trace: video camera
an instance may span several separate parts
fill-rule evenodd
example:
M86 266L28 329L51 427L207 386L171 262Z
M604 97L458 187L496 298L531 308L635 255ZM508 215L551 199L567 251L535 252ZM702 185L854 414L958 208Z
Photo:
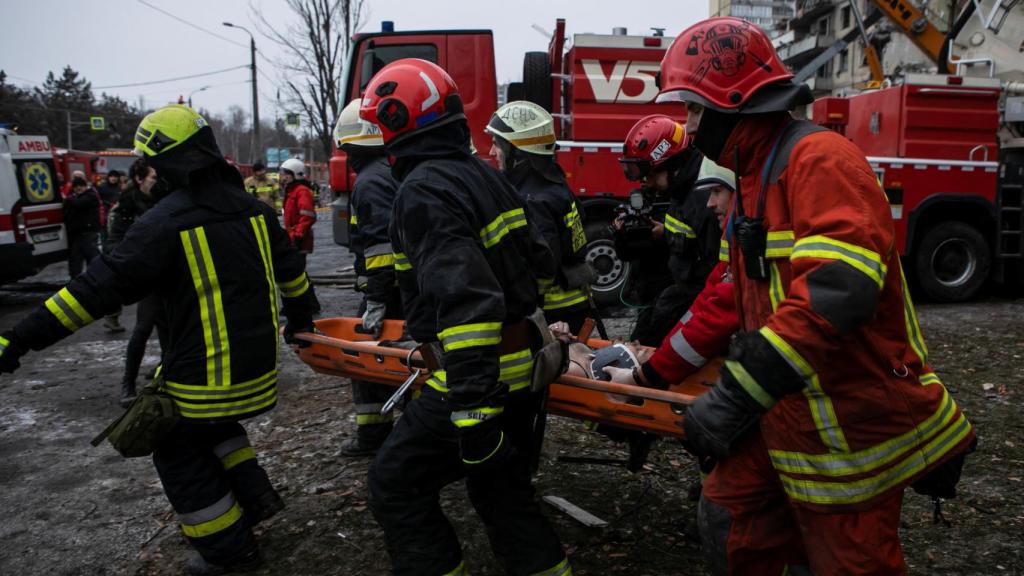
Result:
M655 202L653 190L645 189L635 189L630 193L629 202L615 207L616 219L622 219L622 226L615 231L617 247L621 248L619 256L626 260L632 260L640 258L645 251L653 247L652 231L655 219L663 218L668 208L669 202Z

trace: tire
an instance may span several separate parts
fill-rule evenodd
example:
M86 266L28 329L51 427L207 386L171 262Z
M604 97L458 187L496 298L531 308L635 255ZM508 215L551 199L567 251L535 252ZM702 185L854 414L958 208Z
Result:
M535 103L550 112L552 107L551 71L547 52L527 52L524 57L523 70L523 99Z
M522 82L513 82L506 85L506 102L518 101L524 99L524 88Z
M984 284L988 277L992 259L989 245L981 232L967 223L952 221L938 224L926 231L915 252L914 261L917 283L926 297L937 302L960 302L972 298Z
M615 249L613 237L607 222L593 222L585 225L585 231L588 242L584 250L584 259L592 265L597 272L598 278L591 285L591 289L595 303L599 306L615 305L620 303L620 292L629 275L630 264L619 259Z

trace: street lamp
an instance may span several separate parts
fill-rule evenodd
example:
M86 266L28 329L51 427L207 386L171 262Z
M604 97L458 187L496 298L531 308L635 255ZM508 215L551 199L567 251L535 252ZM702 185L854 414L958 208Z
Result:
M235 28L245 31L250 37L251 63L251 78L253 107L253 134L251 144L251 156L250 161L254 161L259 154L261 145L258 103L257 75L256 60L256 49L254 37L250 31L243 27L226 21L221 24L227 27Z
M193 108L192 99L193 94L207 90L211 86L207 85L199 88L189 93L187 101L188 101L188 107Z

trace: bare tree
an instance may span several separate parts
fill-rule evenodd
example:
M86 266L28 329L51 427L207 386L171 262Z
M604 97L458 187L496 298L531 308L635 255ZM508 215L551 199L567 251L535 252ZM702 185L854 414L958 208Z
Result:
M250 5L259 29L262 34L283 48L288 55L286 61L276 63L284 76L283 82L289 103L299 107L312 124L313 131L323 150L325 159L331 155L333 123L340 110L343 86L341 74L350 46L352 34L362 26L364 0L286 0L296 20L284 26L270 23L256 5Z

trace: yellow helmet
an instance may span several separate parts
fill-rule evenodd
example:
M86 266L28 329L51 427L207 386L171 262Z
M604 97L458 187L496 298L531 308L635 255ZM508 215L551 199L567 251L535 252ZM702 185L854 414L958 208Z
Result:
M384 142L379 127L371 122L361 119L359 115L359 111L361 100L357 98L351 101L341 112L334 128L334 137L337 147L351 146L363 148L378 147L384 147Z
M514 101L506 104L493 113L485 130L494 136L525 152L549 156L554 154L556 141L552 116L539 105L526 101Z
M203 128L208 126L207 121L194 110L185 105L175 104L157 110L144 117L137 129L135 136L135 150L137 155L156 156L165 153L191 138Z

